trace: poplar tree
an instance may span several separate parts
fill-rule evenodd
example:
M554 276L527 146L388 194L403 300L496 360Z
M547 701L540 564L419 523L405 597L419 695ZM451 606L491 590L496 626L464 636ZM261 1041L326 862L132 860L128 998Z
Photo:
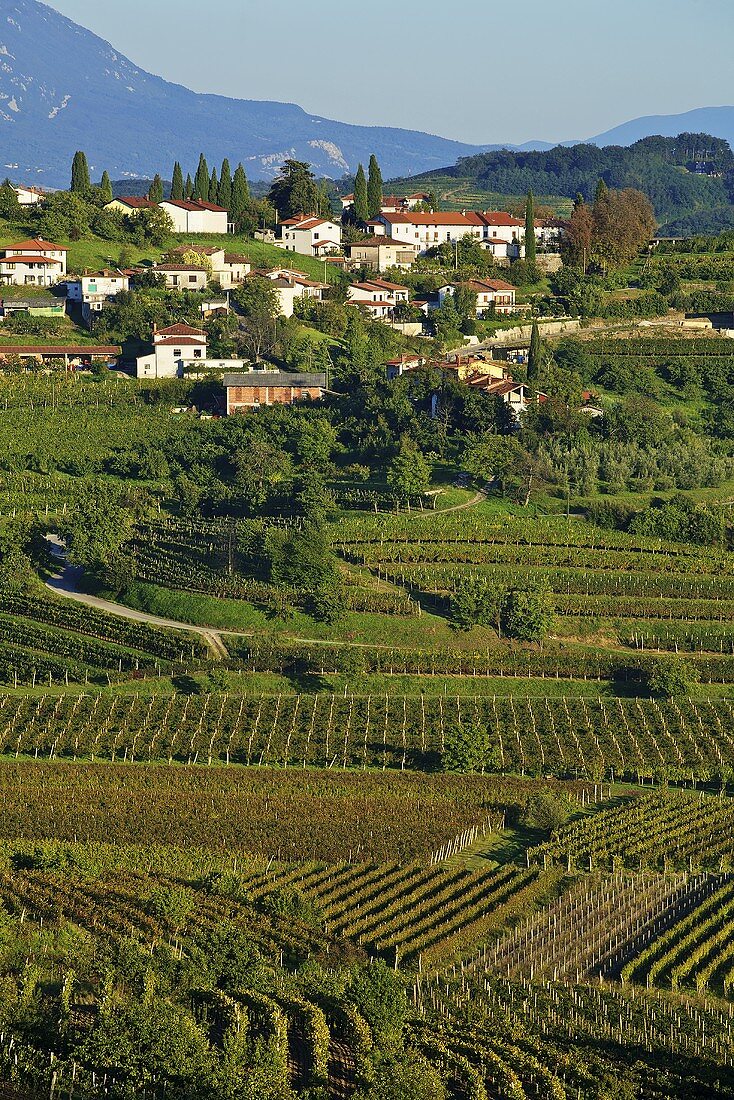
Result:
M217 199L218 204L229 211L232 203L232 183L231 170L229 161L226 157L222 162Z
M171 192L171 199L181 201L184 197L184 180L180 163L176 161L173 168Z
M536 261L535 213L534 210L534 198L532 190L529 190L527 195L525 217L525 259L528 264L534 265Z
M383 181L381 171L374 152L370 157L368 173L367 194L367 203L369 218L375 218L381 211L383 196Z
M162 202L164 197L164 191L162 179L160 175L156 173L149 189L148 197L151 202L158 203Z
M192 197L196 200L207 201L209 196L210 176L206 159L202 152L194 181Z
M104 202L109 204L113 199L113 194L111 182L108 172L105 170L102 176L100 186Z
M368 199L366 178L362 164L360 163L355 177L354 192L354 207L355 215L358 221L363 222L367 221L369 217Z
M89 191L90 187L90 179L88 163L84 151L77 151L74 155L72 164L71 177L71 184L70 191L77 193L83 193Z

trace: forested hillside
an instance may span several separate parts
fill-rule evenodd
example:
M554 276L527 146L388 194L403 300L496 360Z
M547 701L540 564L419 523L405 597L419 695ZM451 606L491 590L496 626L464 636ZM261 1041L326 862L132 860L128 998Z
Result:
M469 185L476 191L521 196L530 186L537 195L573 197L580 193L588 200L592 198L600 178L611 188L637 188L649 195L659 220L666 232L708 232L734 225L734 155L726 141L709 135L684 133L674 138L648 137L628 147L612 146L601 148L594 145L558 146L546 151L530 152L499 150L460 159L453 168L423 174L411 181L414 186L420 179L428 190L438 176Z

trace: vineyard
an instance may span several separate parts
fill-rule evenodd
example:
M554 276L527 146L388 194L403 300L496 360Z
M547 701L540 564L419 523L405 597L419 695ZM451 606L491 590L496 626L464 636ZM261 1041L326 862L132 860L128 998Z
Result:
M477 770L528 775L554 775L560 779L656 781L725 786L734 765L734 704L730 700L561 698L362 696L326 694L310 695L244 695L205 693L145 696L89 695L0 696L0 753L14 758L102 760L124 762L175 761L183 764L319 767L333 769L434 770L461 730L483 730L487 738Z
M12 686L77 682L111 683L135 675L154 675L203 662L209 654L207 648L199 639L114 616L64 600L45 595L5 592L0 595L0 681Z

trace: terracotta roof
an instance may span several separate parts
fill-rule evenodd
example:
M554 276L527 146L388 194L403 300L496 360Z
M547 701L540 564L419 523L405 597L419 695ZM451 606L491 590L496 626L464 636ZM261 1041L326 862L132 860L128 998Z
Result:
M167 337L160 339L156 333L155 340L156 347L165 346L190 346L203 347L206 343L206 338L197 338L189 336Z
M156 335L163 336L181 336L190 335L205 336L204 331L180 322L164 328L158 329Z
M69 252L69 249L63 246L46 241L41 238L36 238L16 243L2 246L2 250L6 251L10 249L15 250L24 249L30 252L55 251Z
M156 206L154 202L143 196L118 196L111 201L118 202L126 205L134 209L141 209L152 208Z
M193 244L181 244L170 250L172 253L181 254L188 252L194 252L200 255L210 256L223 250L216 246L205 246Z
M238 254L230 253L225 253L224 259L225 263L232 264L248 263L250 262L247 257Z
M415 247L413 243L400 241L384 234L373 234L368 237L360 241L351 243L345 247L351 248L357 247L394 247L403 249Z
M367 280L368 284L374 286L384 289L404 291L408 291L409 288L399 284L396 284L380 279L374 280Z
M502 280L482 279L483 280L478 280L479 284L496 292L503 291L515 291L516 287Z
M314 243L313 248L320 248L328 246L333 247L340 247L338 243L334 241L328 240L322 240Z
M40 263L50 265L55 265L62 266L62 261L57 259L41 255L13 254L9 256L0 257L0 263Z
M160 206L169 205L178 208L190 211L199 211L220 212L227 213L226 209L214 204L200 200L178 200L169 199L161 201Z

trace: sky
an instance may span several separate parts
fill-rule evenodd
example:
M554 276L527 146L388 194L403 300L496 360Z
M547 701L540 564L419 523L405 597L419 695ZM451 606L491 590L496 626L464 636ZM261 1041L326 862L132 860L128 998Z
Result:
M311 113L350 123L398 126L426 131L475 144L583 139L641 115L678 113L697 107L734 104L734 67L731 63L734 0L509 0L370 0L363 4L340 0L130 0L45 0L49 5L109 41L138 66L194 90L242 98L295 102Z

